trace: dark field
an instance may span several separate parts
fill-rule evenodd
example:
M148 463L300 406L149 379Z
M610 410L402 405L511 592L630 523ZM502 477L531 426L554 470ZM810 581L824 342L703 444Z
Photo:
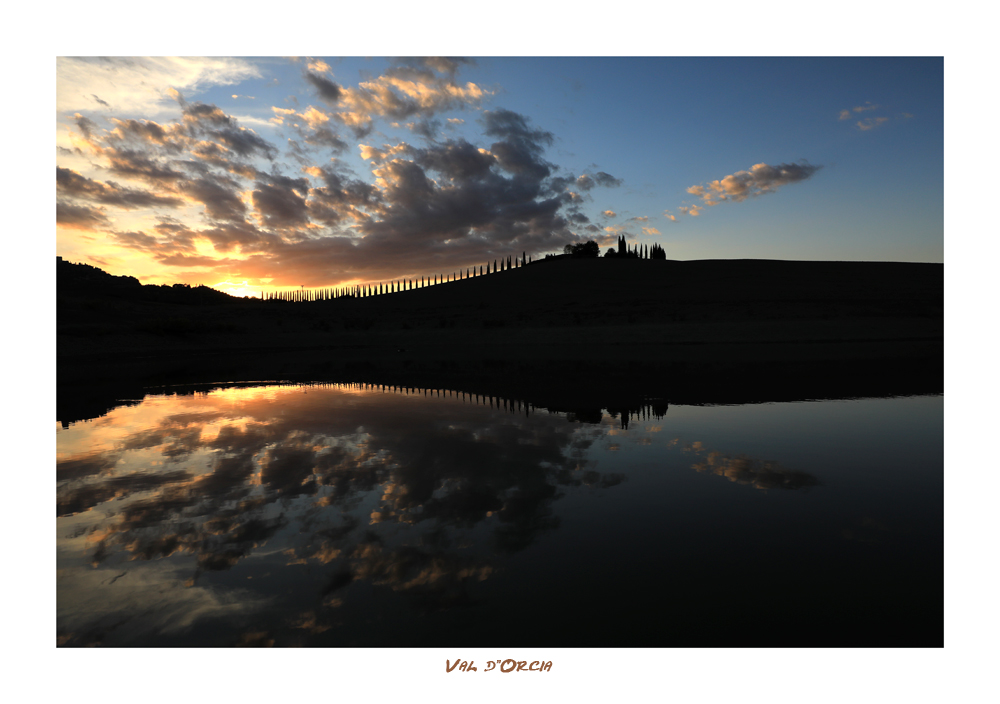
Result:
M368 298L300 303L227 298L224 294L168 298L153 287L98 286L60 279L58 305L58 354L60 362L116 360L138 356L316 349L363 357L404 351L414 357L493 357L509 359L602 359L610 355L635 355L643 345L677 345L676 355L701 359L708 349L682 350L685 346L767 345L764 350L745 350L745 354L764 358L785 355L810 358L816 350L779 351L775 346L803 343L825 346L820 356L847 357L908 353L912 346L939 345L943 338L943 265L930 264L737 260L730 261L582 260L541 261L519 269L413 290Z

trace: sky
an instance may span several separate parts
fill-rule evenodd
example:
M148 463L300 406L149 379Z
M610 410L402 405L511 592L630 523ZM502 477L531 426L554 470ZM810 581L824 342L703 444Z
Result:
M630 57L346 58L305 56L256 58L58 58L56 62L57 255L151 283L205 284L241 296L276 289L325 287L447 274L507 257L561 252L566 244L596 240L604 251L624 235L630 244L663 246L669 259L751 258L943 262L943 59L939 58L680 58Z

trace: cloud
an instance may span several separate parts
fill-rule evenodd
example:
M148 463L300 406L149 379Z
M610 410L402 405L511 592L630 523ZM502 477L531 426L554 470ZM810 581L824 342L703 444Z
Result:
M112 172L125 178L142 180L152 184L164 187L168 184L184 178L184 173L141 150L121 149L110 147L104 150L104 155L108 163L108 169Z
M554 142L554 135L547 131L530 129L526 117L502 108L485 112L482 119L485 135L500 138L492 144L489 151L497 158L498 165L505 171L539 181L549 176L552 171L550 164L540 157L545 147Z
M106 234L110 240L125 248L150 254L158 259L173 255L187 256L196 252L196 241L200 236L178 223L168 218L162 218L153 229L157 236L148 234L142 231L111 231Z
M163 147L173 153L180 153L191 141L181 124L162 125L150 120L120 119L111 116L108 121L115 126L109 133L107 139L125 144L145 146L152 145ZM94 126L87 126L87 132L93 138Z
M158 206L179 207L183 203L179 198L154 194L147 191L122 187L114 182L101 183L85 177L75 171L57 166L57 192L67 197L78 198L105 205L112 205L127 209Z
M662 233L654 227L642 227L642 233L645 235L659 235Z
M209 137L216 140L241 157L260 156L272 160L277 154L277 149L266 140L262 138L251 129L241 126L237 120L214 105L208 105L200 102L188 103L179 92L175 92L175 97L182 107L183 123L189 137Z
M596 186L600 186L612 188L619 186L624 182L604 172L598 172L592 175L584 174L578 177L576 182L578 187L582 190L587 191L591 190Z
M270 183L258 183L252 194L253 203L265 226L281 229L302 227L309 223L308 210L305 197L309 191L308 179L292 179L275 175L270 178Z
M331 105L336 105L340 100L343 93L341 86L321 75L312 71L308 70L304 74L305 79L315 88L320 98Z
M312 59L307 64L308 70L317 73L327 73L331 71L330 66L324 61L320 59Z
M456 59L404 59L378 78L354 88L344 87L335 107L321 103L300 108L271 107L273 125L295 133L282 143L270 141L215 104L187 99L179 87L164 91L180 112L172 119L113 113L96 120L79 113L74 116L74 145L90 158L90 172L58 167L58 222L67 228L109 230L108 244L145 254L164 267L198 267L214 279L269 279L276 285L327 286L350 280L377 281L468 267L514 253L542 254L600 231L582 210L594 189L619 187L622 180L602 170L571 174L546 158L556 136L518 113L500 107L479 113L477 138L438 139L447 111L476 106L487 92L455 78L467 61ZM407 115L409 129L428 138L426 145L364 143L357 146L371 173L359 176L335 157L349 146L341 133L368 129L376 118L398 118ZM182 209L184 224L166 221L156 209ZM121 219L120 212L148 209Z
M426 121L444 111L478 105L483 98L492 93L471 82L460 84L456 81L456 74L460 66L469 60L439 58L405 59L402 65L390 67L384 74L372 80L359 83L357 87L337 87L336 98L324 96L328 102L342 108L335 116L360 139L373 130L373 120L378 117L399 121L420 118L411 123L412 127L426 129L431 124ZM326 80L313 74L307 74L307 78L319 90L317 79Z
M863 131L867 131L875 128L888 121L889 117L875 117L873 118L866 118L865 120L859 121L856 124L859 130Z
M210 175L204 177L185 181L179 185L179 190L193 201L203 204L207 215L211 218L217 220L236 222L243 222L246 214L246 207L238 194L239 185L231 179L216 175Z
M348 144L328 126L331 120L330 115L315 107L310 105L305 111L297 112L293 109L287 109L272 107L272 111L277 115L270 121L275 124L284 125L291 124L303 141L311 145L330 148L337 153L343 152L348 148ZM293 117L298 118L301 122L287 122Z
M840 111L838 118L840 121L851 119L854 114L868 111L878 109L880 105L872 104L870 101L865 103L865 105L855 107L851 109L845 109Z
M196 93L215 85L228 85L261 75L256 66L246 60L229 58L163 57L130 58L120 57L58 57L56 61L56 108L58 113L69 114L90 108L96 96L100 96L100 105L110 111L151 116L170 110L169 88Z
M618 215L612 210L608 209L608 210L601 211L603 215L610 218L616 217Z
M72 229L85 230L98 230L110 226L111 223L103 209L95 208L57 200L56 215L56 223Z
M688 193L701 199L704 205L713 206L724 201L740 202L749 198L772 192L786 185L806 180L823 167L811 165L806 162L800 163L770 165L763 163L756 164L748 170L740 171L703 185L692 186L687 189ZM695 216L699 215L698 206L677 209Z

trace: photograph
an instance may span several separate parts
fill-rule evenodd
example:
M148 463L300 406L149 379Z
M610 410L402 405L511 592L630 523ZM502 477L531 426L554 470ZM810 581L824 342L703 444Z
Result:
M437 674L556 672L567 649L943 649L945 645L944 57L846 55L838 56L57 56L56 70L56 647L217 648L448 649Z

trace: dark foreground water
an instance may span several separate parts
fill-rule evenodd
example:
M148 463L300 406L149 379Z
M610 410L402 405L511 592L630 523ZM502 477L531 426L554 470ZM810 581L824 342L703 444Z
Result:
M670 406L654 401L638 412L573 415L464 393L341 385L268 386L218 389L193 395L157 396L57 430L58 644L70 646L487 646L941 646L943 642L943 399L937 396L715 406Z

